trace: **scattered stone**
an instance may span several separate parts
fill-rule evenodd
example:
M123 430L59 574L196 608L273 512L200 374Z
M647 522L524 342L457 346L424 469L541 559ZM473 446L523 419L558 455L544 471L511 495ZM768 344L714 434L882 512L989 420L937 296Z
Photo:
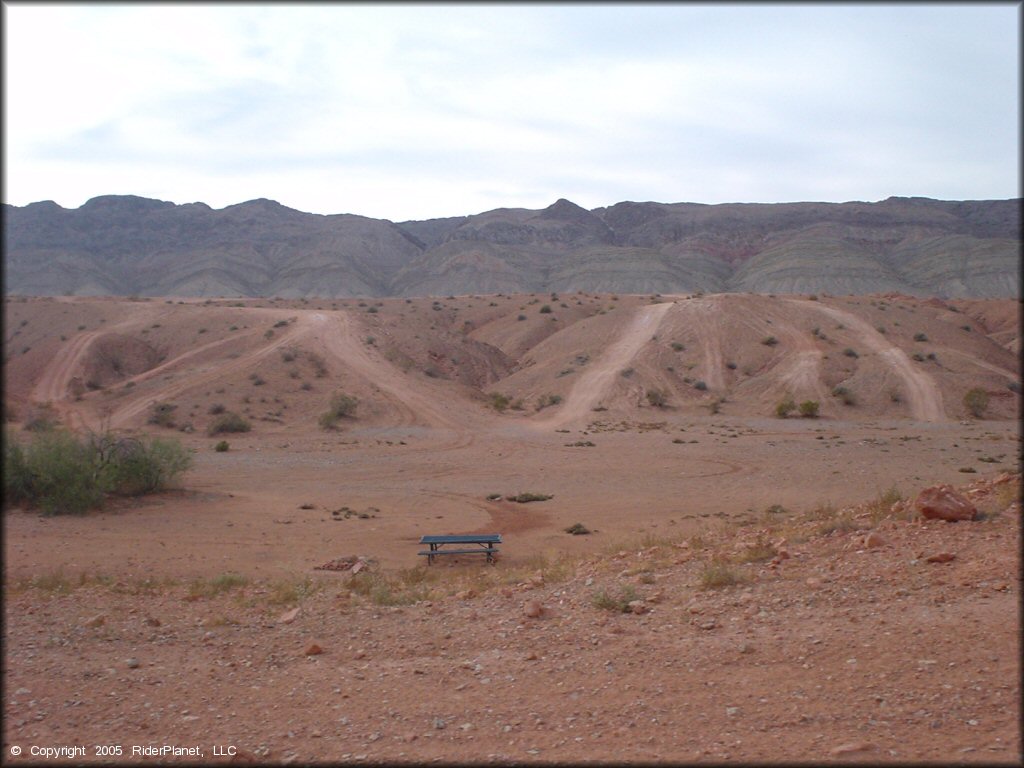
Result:
M544 612L544 608L537 600L529 600L524 605L524 614L530 618L540 618Z
M102 626L105 622L106 618L104 614L99 614L89 619L85 622L85 626L90 627L97 627Z
M354 654L354 659L359 660L366 658L366 651L362 649L358 649Z
M889 544L888 539L881 534L875 531L872 531L865 537L864 546L868 548L876 548L886 546Z
M717 622L713 619L708 621L704 622L699 625L702 630L711 630L717 628Z
M646 604L643 600L632 600L627 605L627 611L639 615L647 612L648 608Z
M931 563L943 563L950 562L956 558L955 553L945 552L939 552L925 558L926 562Z
M140 666L140 662L135 658L128 658L125 663L127 667L131 669L135 669Z
M309 656L322 654L323 652L322 648L316 643L312 643L304 650L304 655Z
M156 627L162 626L159 619L152 617L148 616L144 619L144 623L149 626Z
M964 520L974 520L977 514L977 509L970 501L956 491L949 484L942 484L922 490L915 500L914 505L924 519L939 519L953 522Z
M300 612L300 607L295 608L290 610L281 615L278 620L279 623L288 624L292 623Z
M537 660L539 657L536 651L530 651L525 655L525 660L531 661L533 660Z
M442 730L446 728L446 721L442 718L435 718L433 721L433 728L438 730Z
M471 589L456 592L455 597L460 600L467 600L471 599L475 597L477 593Z
M829 751L832 755L837 756L872 750L876 748L873 744L866 742L850 742L838 746Z

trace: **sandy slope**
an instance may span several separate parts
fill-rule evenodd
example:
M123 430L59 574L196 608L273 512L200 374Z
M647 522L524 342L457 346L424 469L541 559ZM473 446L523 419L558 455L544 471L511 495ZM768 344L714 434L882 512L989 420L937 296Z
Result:
M660 303L638 309L629 323L615 340L609 343L601 357L589 365L573 386L564 404L557 413L533 423L536 428L554 428L579 421L592 415L591 411L608 392L615 379L637 354L641 347L655 335L664 316L672 307L673 303Z
M947 418L942 405L942 398L937 386L931 377L915 368L903 350L890 342L871 325L852 313L832 307L822 305L818 302L805 302L816 306L817 310L838 320L855 330L864 345L881 356L902 380L905 386L913 417L922 421L939 421ZM801 300L788 299L792 302L805 303Z

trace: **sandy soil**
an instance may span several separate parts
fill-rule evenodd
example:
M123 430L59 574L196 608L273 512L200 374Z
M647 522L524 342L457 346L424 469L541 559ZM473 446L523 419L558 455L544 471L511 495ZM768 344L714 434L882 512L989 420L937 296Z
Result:
M1016 364L1005 322L998 342L962 329L968 308L992 327L1010 309L974 304L957 313L904 299L767 300L763 297L622 297L578 298L557 321L539 314L527 296L381 302L380 311L326 304L29 300L5 306L7 329L6 407L20 417L45 400L73 426L176 437L196 453L181 488L141 499L121 499L83 517L43 517L33 510L4 509L4 757L13 764L10 747L50 746L91 745L148 745L202 746L204 763L228 761L213 748L235 746L245 760L264 762L624 762L1020 762L1020 543L1018 395L1004 386ZM134 333L165 355L159 365L76 399L68 390L102 333ZM923 523L904 505L871 507L880 497L908 499L936 482L962 485L984 514L976 523ZM424 533L502 532L502 555L493 567L470 557L427 568L416 553ZM827 395L836 381L854 382L863 403L849 409L830 402L821 419L773 419L770 406L786 393ZM359 396L358 416L333 432L319 428L316 419L336 390ZM518 352L508 378L486 381L487 363L458 334ZM249 416L252 432L208 437L204 431L215 401ZM990 418L967 419L950 396L976 381L994 393ZM145 424L153 402L175 402L182 432ZM480 387L420 372L430 364L472 366ZM916 329L925 330L940 361L929 368L911 360ZM740 582L705 589L708 568L726 558ZM669 409L646 405L643 385L673 386ZM487 405L492 391L524 399L529 407L499 413ZM607 598L633 590L641 613L607 610ZM358 556L367 563L360 574L316 567ZM535 410L531 399L544 391L564 393L561 405ZM550 500L519 505L502 497L523 492L551 494ZM834 341L817 342L808 329L823 318ZM775 562L747 555L758 547L789 556ZM707 394L682 383L689 371L710 385ZM902 385L903 402L889 402L889 377ZM862 351L858 361L834 353L849 344ZM582 537L564 532L576 522L593 531ZM782 342L771 350L758 341L770 332ZM722 413L710 413L706 404L725 395Z

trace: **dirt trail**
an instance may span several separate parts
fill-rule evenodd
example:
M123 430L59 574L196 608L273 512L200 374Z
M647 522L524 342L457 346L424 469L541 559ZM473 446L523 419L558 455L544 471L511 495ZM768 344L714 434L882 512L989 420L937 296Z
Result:
M635 356L641 348L657 331L666 313L675 304L671 303L661 303L641 308L619 338L609 346L601 357L588 367L569 392L566 402L558 412L547 418L533 423L533 427L546 429L568 423L585 417L607 392L618 374Z
M181 381L170 383L155 392L151 392L122 404L109 415L111 427L122 427L142 413L152 402L173 398L188 389L210 382L222 379L237 371L246 369L282 346L308 333L310 329L309 323L301 318L287 331L268 344L230 361L219 361L205 371L194 370ZM160 366L159 370L165 370L197 354L200 349L194 349ZM137 376L136 381L151 378L159 369L153 369ZM222 342L214 342L201 349L205 349L219 345ZM230 340L237 342L237 337Z
M358 337L353 321L346 312L338 311L328 315L318 312L312 314L311 320L315 328L321 332L320 339L329 353L343 362L349 368L377 386L400 413L403 425L419 424L452 429L461 432L465 431L463 426L447 416L426 396L405 382L393 366L372 356Z
M928 375L917 370L904 351L893 345L868 323L855 314L809 301L796 299L787 299L788 302L805 306L813 304L816 309L842 322L849 328L857 333L863 343L882 358L904 382L912 416L915 420L932 422L943 421L946 417L942 405L941 394L934 380Z
M725 382L723 371L725 367L721 347L721 336L715 321L720 311L715 297L709 297L690 301L685 306L689 309L696 310L694 321L694 326L701 343L703 362L703 378L706 384L714 391L724 390Z

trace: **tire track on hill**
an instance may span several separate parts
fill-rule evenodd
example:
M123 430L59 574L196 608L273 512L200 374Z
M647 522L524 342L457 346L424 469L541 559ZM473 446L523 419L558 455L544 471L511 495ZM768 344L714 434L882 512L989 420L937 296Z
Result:
M803 306L814 304L814 309L839 320L856 333L863 343L880 357L902 380L905 386L912 417L917 420L934 422L946 420L942 404L941 392L932 377L916 369L904 351L892 344L865 320L850 312L804 300L794 299L785 299L791 303Z
M456 433L456 442L446 448L468 447L473 442L472 433L444 413L426 396L404 381L403 375L391 363L373 358L359 339L352 318L345 312L337 311L329 315L319 312L312 313L311 321L322 334L320 340L328 352L350 369L375 385L401 415L401 426L420 425L450 429Z
M265 345L240 356L236 359L218 363L206 371L190 373L184 380L163 386L156 390L118 405L109 415L111 427L121 427L140 415L154 402L174 397L189 389L211 382L219 380L236 372L244 370L266 357L282 346L309 333L309 323L298 320L293 327ZM160 366L164 370L194 355L200 350L191 350ZM137 379L148 379L155 375L157 368L138 375ZM223 343L219 341L206 345L207 348ZM229 340L237 342L238 337Z
M637 311L629 325L598 359L591 364L575 383L570 391L562 408L556 413L540 421L533 422L532 427L547 429L577 420L587 416L591 410L611 388L615 378L657 331L666 313L675 304L667 302L643 307Z

